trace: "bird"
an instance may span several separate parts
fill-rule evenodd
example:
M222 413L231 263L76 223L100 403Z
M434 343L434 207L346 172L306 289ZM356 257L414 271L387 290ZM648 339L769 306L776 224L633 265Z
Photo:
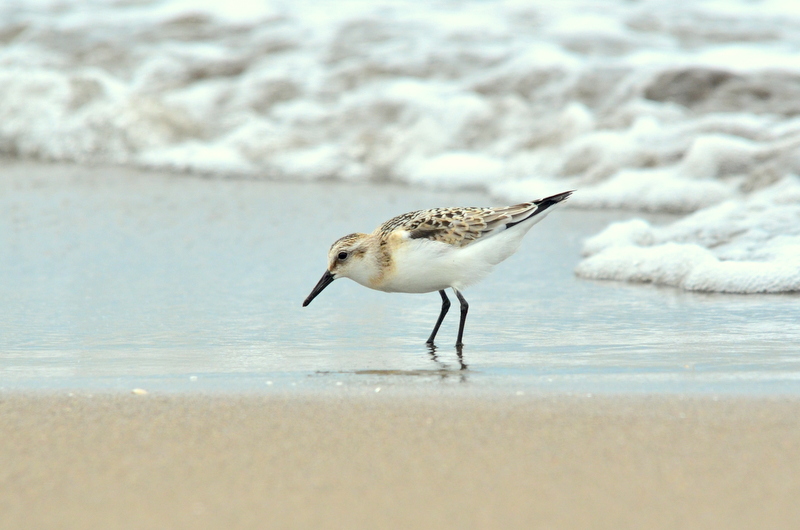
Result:
M463 347L463 334L469 306L461 291L484 278L495 266L515 253L529 230L549 213L552 207L567 200L575 189L528 202L504 207L449 207L414 211L397 216L381 224L371 234L353 233L334 241L328 252L328 268L302 304L305 308L332 282L340 278L349 278L366 287L385 292L424 293L438 291L442 301L441 309L433 329L426 343L431 347L451 304L445 290L451 288L460 303L461 312L456 344L457 349Z

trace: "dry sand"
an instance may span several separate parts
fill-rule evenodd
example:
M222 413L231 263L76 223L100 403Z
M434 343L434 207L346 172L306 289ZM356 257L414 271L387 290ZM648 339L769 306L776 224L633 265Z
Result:
M367 396L48 395L0 394L0 527L5 528L113 529L118 528L622 528L799 528L800 522L800 401L795 398L728 398L661 396L588 397L562 396L399 396L386 392Z

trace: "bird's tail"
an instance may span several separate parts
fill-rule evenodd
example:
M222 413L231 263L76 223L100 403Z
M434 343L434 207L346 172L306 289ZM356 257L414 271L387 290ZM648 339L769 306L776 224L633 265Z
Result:
M575 190L571 190L536 200L535 200L528 204L535 207L522 219L506 224L506 228L510 228L515 225L522 223L541 214L551 207L569 198Z

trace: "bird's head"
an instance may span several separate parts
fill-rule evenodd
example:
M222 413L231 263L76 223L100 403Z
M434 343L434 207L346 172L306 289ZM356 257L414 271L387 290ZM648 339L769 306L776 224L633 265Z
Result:
M333 243L328 254L328 268L312 291L302 304L305 308L321 291L336 279L346 277L354 280L364 285L369 285L369 279L374 276L374 267L370 260L366 259L369 248L367 234L355 233L343 237Z

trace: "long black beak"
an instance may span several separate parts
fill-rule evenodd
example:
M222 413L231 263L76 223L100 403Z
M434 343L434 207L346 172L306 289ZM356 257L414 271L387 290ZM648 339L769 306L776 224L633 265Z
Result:
M326 270L322 277L305 300L302 305L304 307L310 304L312 300L324 290L328 285L334 281L334 276L331 272Z

